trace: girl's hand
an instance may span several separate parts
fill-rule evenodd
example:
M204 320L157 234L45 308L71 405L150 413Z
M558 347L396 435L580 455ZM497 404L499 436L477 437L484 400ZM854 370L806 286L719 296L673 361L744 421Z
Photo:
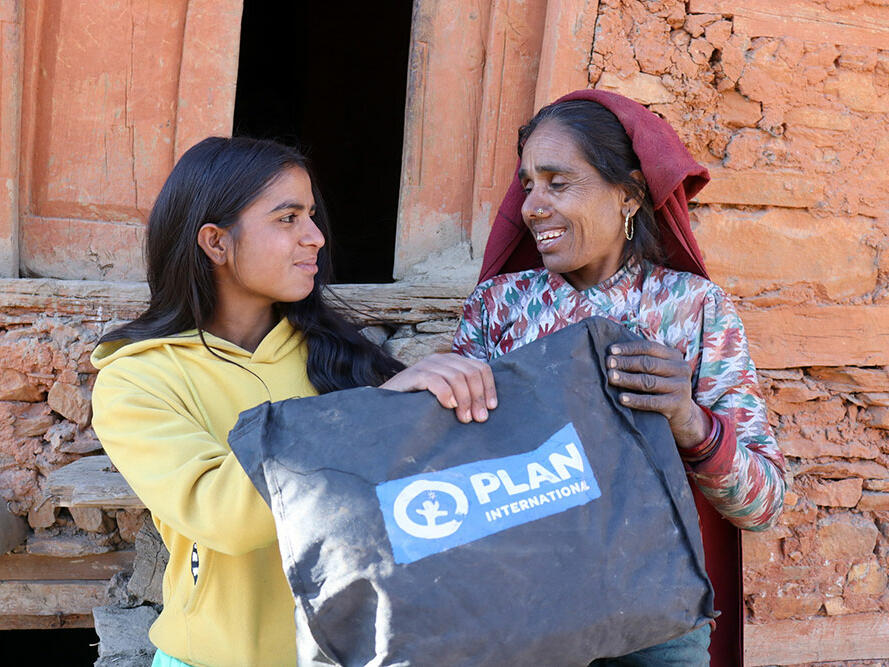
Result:
M690 448L702 442L709 434L711 427L709 416L692 400L691 368L679 351L652 341L633 341L612 345L606 363L609 384L632 391L620 393L619 399L622 404L633 409L659 412L668 419L676 443L681 448Z
M477 360L466 358L454 353L431 355L397 374L379 387L399 391L418 391L427 390L434 394L443 407L455 409L458 420L465 424L471 421L484 422L488 417L488 410L496 408L497 400L493 374L488 364Z

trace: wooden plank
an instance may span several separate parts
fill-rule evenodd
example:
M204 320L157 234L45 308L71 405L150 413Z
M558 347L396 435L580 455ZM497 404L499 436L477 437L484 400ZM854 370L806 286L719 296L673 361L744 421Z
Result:
M31 615L42 616L78 614L90 614L93 607L106 605L110 602L107 592L108 580L83 581L0 581L0 615Z
M747 310L741 304L739 311L747 332L752 357L758 368L773 369L812 366L872 366L889 364L889 305L813 305L785 306L759 310Z
M0 0L0 181L3 185L0 197L0 276L16 278L19 274L19 205L22 92L24 69L24 43L23 32L24 4L15 0Z
M137 281L145 276L142 250L144 243L144 225L139 222L115 221L101 221L68 217L48 217L24 214L21 221L20 258L22 272L26 275L49 276L63 280L105 279L113 281Z
M369 323L378 318L391 323L404 324L415 324L429 320L459 317L465 297L471 290L470 286L448 285L432 285L426 286L410 283L400 284L396 283L389 285L341 285L331 286L330 291L339 296L356 310L355 312L346 308L340 308L341 312L360 322Z
M38 555L25 553L0 555L0 581L78 580L99 580L110 579L114 574L132 569L135 559L135 549L78 557L58 557Z
M742 301L739 308L747 329L754 360L761 369L773 369L815 365L889 365L889 305L832 306L803 305L758 309L745 308ZM103 283L94 281L20 280L0 280L0 312L20 312L74 314L80 313L98 318L106 318L111 315L126 317L123 313L138 313L147 305L148 291L144 283ZM451 319L459 317L464 298L471 290L471 285L400 283L379 285L358 284L331 286L330 291L358 310L340 309L359 323L371 323L377 318L392 324L413 324L436 319Z
M589 83L589 68L599 5L599 0L548 0L546 4L546 17L540 54L540 62L536 77L536 85L534 107L535 111L559 97L575 90L587 88Z
M149 293L147 283L106 282L100 281L71 281L51 279L0 279L0 311L11 314L20 313L32 313L36 316L43 316L47 313L62 315L79 315L85 318L104 320L112 318L130 319L135 317L145 309L148 303Z
M80 558L109 553L115 550L113 545L108 543L108 536L82 531L74 533L64 533L57 535L41 531L29 536L26 549L28 554L56 558Z
M240 34L243 0L188 0L178 80L178 100L176 108L175 159L179 158L191 146L210 135L229 136L232 130L238 65L238 47Z
M0 630L47 630L54 629L87 628L94 627L94 617L90 614L26 615L6 615L0 614Z
M402 167L395 248L394 275L403 278L416 265L442 250L455 249L469 262L469 249L464 245L466 225L471 218L472 186L483 93L482 69L487 61L486 42L494 1L476 2L446 2L442 0L414 1L407 86Z
M518 3L507 0L492 0L491 16L485 51L481 104L473 170L471 219L465 227L466 236L470 239L472 258L480 259L499 205L512 179L516 164L516 130L534 114L534 99L541 45L544 38L547 11L559 1ZM474 276L480 267L477 262L469 262L467 257L464 269Z
M126 482L121 474L113 469L109 458L104 455L84 457L52 472L47 479L46 489L57 507L91 507L141 509L145 506Z
M136 7L101 3L32 2L27 4L22 124L21 210L27 214L22 221L22 263L44 275L71 277L68 272L92 265L89 278L102 279L113 266L125 271L138 251L100 221L143 221L173 163L176 111L180 103L177 76L187 6L185 2L142 3ZM92 111L85 116L75 111L87 107ZM122 281L126 277L112 272L109 276ZM98 220L91 231L87 220ZM117 250L123 254L108 259ZM98 243L87 246L87 238Z
M89 319L106 320L110 318L132 319L148 306L149 292L146 283L88 281L72 281L49 279L0 279L0 312L12 315L31 313L33 317L44 316L48 312L61 315L79 315ZM451 284L402 282L389 284L362 284L336 285L329 288L332 294L341 298L355 310L339 305L335 298L330 299L332 305L359 322L366 323L379 318L393 324L417 323L433 319L452 318L458 316L464 299L472 290L474 283Z
M782 665L815 662L862 660L889 658L889 615L878 613L868 613L826 617L815 617L805 620L785 620L764 624L745 624L745 651L744 662L745 666Z

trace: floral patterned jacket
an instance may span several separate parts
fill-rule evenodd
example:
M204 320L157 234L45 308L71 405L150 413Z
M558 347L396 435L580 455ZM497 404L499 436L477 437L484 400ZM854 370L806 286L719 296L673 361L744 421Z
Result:
M645 338L680 350L692 368L693 399L734 426L734 432L725 432L722 444L713 456L688 470L700 490L721 514L740 528L758 530L768 528L779 515L783 504L785 463L770 427L741 321L726 293L712 282L693 274L632 260L611 278L584 291L576 291L561 275L538 269L497 276L480 284L466 302L452 349L461 355L487 361L589 316L602 316L617 322Z

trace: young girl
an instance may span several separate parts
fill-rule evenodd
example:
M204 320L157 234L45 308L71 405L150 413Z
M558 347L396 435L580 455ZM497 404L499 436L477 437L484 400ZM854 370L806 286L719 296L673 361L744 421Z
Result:
M322 202L301 153L273 142L238 138L208 138L190 149L175 166L160 193L149 218L146 249L150 304L139 318L103 336L91 359L99 371L93 394L94 428L112 460L145 504L171 555L163 581L164 609L149 633L158 650L154 665L295 665L294 603L281 564L272 516L227 445L227 435L242 411L261 403L368 385L403 391L429 390L462 421L483 421L497 402L489 366L454 354L434 355L407 369L363 338L354 327L325 304L321 294L330 271L327 226Z

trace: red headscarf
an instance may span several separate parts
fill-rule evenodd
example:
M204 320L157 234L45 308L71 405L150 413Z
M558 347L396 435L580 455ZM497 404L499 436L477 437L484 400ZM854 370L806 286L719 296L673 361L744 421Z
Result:
M576 100L596 101L614 114L626 130L639 161L653 201L656 220L659 226L667 265L672 268L708 277L700 251L690 228L687 201L701 190L709 180L708 170L694 160L673 129L668 123L636 102L618 94L599 90L579 90L558 99L555 103ZM541 266L542 260L521 216L521 207L525 197L517 172L498 211L485 250L479 282L498 274L518 271Z
M673 129L668 123L636 102L614 93L597 90L581 90L569 94L556 101L586 100L599 103L615 115L629 136L651 194L667 266L709 278L699 249L690 227L687 202L709 182L709 171L694 160ZM719 667L740 666L742 651L742 601L740 543L739 531L719 514L693 485L693 492L700 519L708 574L714 586L716 607L722 611L710 644L711 664ZM542 266L542 259L521 215L521 208L525 197L517 172L499 209L486 246L479 282L501 273L515 272Z

